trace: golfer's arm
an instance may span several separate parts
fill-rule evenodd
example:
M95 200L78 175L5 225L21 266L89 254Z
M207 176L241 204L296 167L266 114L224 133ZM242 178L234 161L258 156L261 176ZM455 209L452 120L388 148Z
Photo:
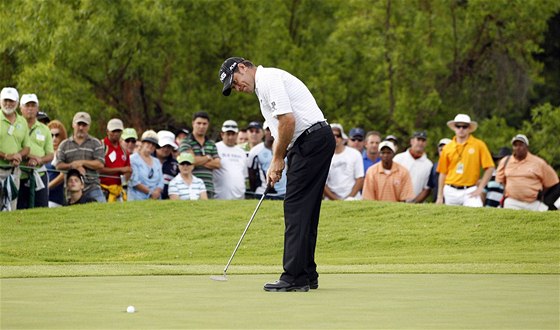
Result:
M273 158L280 159L284 159L287 153L287 149L293 137L295 130L295 118L292 113L289 113L278 116L279 123L278 128L278 139L274 141L274 147Z

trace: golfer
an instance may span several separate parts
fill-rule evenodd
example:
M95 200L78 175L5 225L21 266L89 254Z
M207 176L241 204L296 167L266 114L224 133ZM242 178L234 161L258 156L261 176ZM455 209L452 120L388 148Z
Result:
M283 263L284 271L277 282L265 284L264 291L306 291L318 288L318 275L314 258L321 203L331 160L335 149L335 140L331 128L326 121L314 98L304 83L288 72L275 68L256 67L249 61L239 57L232 57L224 61L219 72L219 77L223 85L223 95L228 96L232 89L246 93L255 93L259 101L262 113L274 138L273 155L267 174L267 185L272 185L280 180L285 164L284 159L287 155L287 183L284 204L285 230Z

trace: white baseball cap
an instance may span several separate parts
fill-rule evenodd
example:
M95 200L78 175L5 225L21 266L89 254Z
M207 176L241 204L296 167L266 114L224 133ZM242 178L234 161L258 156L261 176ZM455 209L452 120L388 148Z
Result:
M452 140L448 138L443 138L439 141L438 146L445 145L451 142Z
M24 94L21 96L20 103L22 105L24 105L30 102L35 102L38 106L39 104L39 102L37 97L36 94Z
M222 128L222 132L225 132L232 131L236 133L239 131L237 122L236 122L233 120L227 120L223 123Z
M520 141L529 146L529 141L526 135L521 134L517 134L517 135L513 137L511 142L512 144L516 141Z
M175 134L169 131L165 130L161 130L157 132L158 139L158 143L160 147L165 147L163 146L170 145L174 150L178 150L178 146L175 141Z
M109 121L107 125L107 130L111 132L116 130L120 130L122 131L124 130L124 126L122 121L120 119L114 118L110 120Z
M0 100L8 99L13 101L18 102L19 100L19 94L15 88L11 87L4 87L0 93Z
M396 148L393 142L387 140L382 142L379 145L379 149L381 152L382 148L386 147L390 148L393 152L394 153L396 152Z
M341 133L342 138L346 140L348 137L345 133L342 125L338 123L332 123L331 125L330 123L331 129L338 129Z

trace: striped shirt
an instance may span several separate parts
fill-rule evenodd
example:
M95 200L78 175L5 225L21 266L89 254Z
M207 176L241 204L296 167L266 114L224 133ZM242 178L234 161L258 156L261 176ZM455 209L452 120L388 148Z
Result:
M169 195L178 195L180 200L199 200L201 193L206 191L205 185L203 181L195 176L192 176L192 182L190 185L185 182L179 173L169 184Z
M73 135L61 142L56 154L56 164L65 163L69 164L77 160L97 160L105 164L105 157L104 148L101 142L96 138L88 135L82 145L75 142ZM100 187L100 182L98 172L86 167L86 174L84 179L85 183L84 191L88 191L95 186Z
M181 142L179 149L179 153L187 151L192 149L195 156L203 156L210 155L214 159L219 157L216 145L214 141L205 137L204 145L200 145L200 144L191 134ZM196 166L194 169L192 174L200 179L202 179L206 187L207 192L209 192L209 196L214 194L213 174L213 170L208 168L204 166Z

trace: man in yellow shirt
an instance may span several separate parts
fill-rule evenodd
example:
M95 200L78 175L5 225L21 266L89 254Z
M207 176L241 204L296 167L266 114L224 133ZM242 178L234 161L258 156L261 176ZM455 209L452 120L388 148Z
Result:
M437 171L439 172L438 193L436 203L440 204L469 206L472 207L483 207L481 195L487 183L491 177L495 167L491 154L483 141L474 137L471 133L475 131L478 125L477 122L471 120L469 116L465 114L458 114L455 119L446 123L455 133L455 137L443 148L438 165ZM479 181L481 168L485 169L483 177Z

